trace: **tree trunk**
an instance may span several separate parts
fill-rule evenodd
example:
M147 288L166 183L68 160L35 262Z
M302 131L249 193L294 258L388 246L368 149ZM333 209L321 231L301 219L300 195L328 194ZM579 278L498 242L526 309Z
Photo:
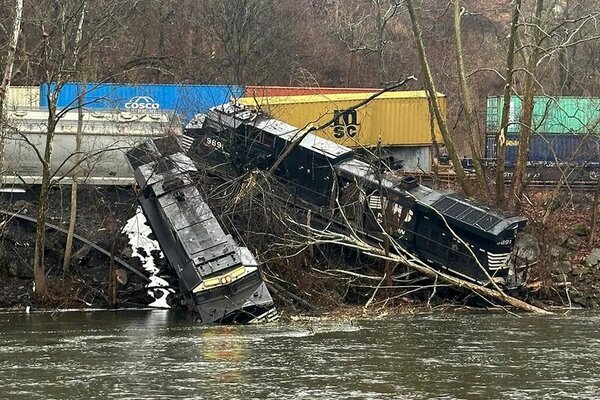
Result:
M502 114L499 129L496 135L497 156L496 167L495 185L496 203L500 208L504 205L505 197L505 186L504 184L505 166L506 137L508 129L510 106L510 102L512 91L512 85L514 70L514 64L515 46L518 23L521 11L521 0L514 0L510 33L508 46L504 89Z
M435 125L434 120L435 116L433 111L433 107L431 101L428 102L429 114L429 120L430 134L432 146L432 155L433 161L432 165L434 177L433 178L433 187L436 188L438 187L439 179L439 145L435 136Z
M376 47L378 56L378 62L379 84L381 87L385 86L387 75L386 63L385 58L385 24L383 20L384 17L380 14L382 13L381 6L379 3L376 3L377 10L376 11L376 17L377 43Z
M457 180L462 189L467 196L471 195L472 191L455 148L455 146L450 135L437 98L437 94L427 59L422 38L422 34L414 8L413 0L405 0L410 17L414 36L425 81L425 85L430 99L432 103L433 109L447 150L450 157L456 173Z
M593 247L594 241L595 231L597 223L598 205L600 201L600 177L599 177L596 184L592 209L590 232L588 243L589 247Z
M73 242L77 213L78 172L82 156L81 155L82 132L83 124L83 106L86 93L86 79L81 83L81 92L77 99L78 120L77 124L75 154L74 160L75 164L72 177L70 214L68 230L64 257L63 262L63 271L67 272L70 266L72 253ZM73 60L74 70L79 64L79 43L81 42L87 2L83 1L82 8L75 40L75 50L73 56Z
M75 169L73 170L71 192L71 198L69 224L66 241L65 252L63 262L63 271L68 272L70 267L73 247L73 241L77 215L77 204L78 182L79 176L78 171L82 156L81 155L82 132L83 124L83 104L86 91L86 81L81 84L82 90L77 100L78 102L78 120L77 125L75 155L74 159L75 165Z
M461 91L465 107L469 144L471 151L476 175L478 192L484 198L488 196L489 190L488 185L483 166L482 161L477 130L477 121L475 116L475 112L472 101L470 89L467 82L465 70L462 44L461 21L461 5L460 0L454 0L454 21L456 48L456 53L458 72Z
M44 255L45 249L45 223L47 210L48 196L50 186L49 183L49 178L50 174L45 165L44 167L42 186L40 193L37 216L35 245L34 256L34 289L35 297L39 300L45 297L47 292L45 270L45 259Z
M117 304L116 277L115 255L117 239L113 238L111 246L111 249L109 265L109 308L115 308Z
M8 91L10 87L13 72L16 50L21 29L22 14L23 6L23 0L16 0L15 7L15 15L13 23L13 32L8 48L8 52L4 69L4 73L2 81L0 85L0 184L2 184L2 178L4 174L4 161L6 130L6 120L5 105Z
M522 196L526 182L526 169L529 156L529 150L530 142L534 128L533 125L533 114L534 98L536 91L538 85L535 78L535 71L540 55L540 42L542 34L541 20L544 0L536 0L536 6L534 20L532 29L534 29L533 42L533 48L527 60L526 67L522 109L520 123L520 129L518 153L511 189L511 202L515 211L519 211L521 207Z
M519 144L516 164L511 185L511 194L510 203L516 211L520 210L522 195L526 179L526 173L527 161L529 157L529 145L533 130L533 113L534 91L535 91L533 78L529 73L525 79L524 95L522 103L522 110L520 118L520 127ZM527 66L531 66L530 62Z
M45 297L47 292L45 270L45 260L44 256L45 248L45 225L48 206L48 200L51 183L51 170L50 170L52 150L53 138L56 126L55 117L55 107L49 107L48 126L45 145L44 156L42 162L43 170L38 207L36 230L36 234L33 271L34 271L35 293L36 298L41 299Z

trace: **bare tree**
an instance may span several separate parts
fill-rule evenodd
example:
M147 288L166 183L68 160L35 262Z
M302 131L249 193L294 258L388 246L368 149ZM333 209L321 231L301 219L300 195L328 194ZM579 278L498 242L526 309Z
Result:
M350 52L358 52L366 55L376 53L379 81L381 86L387 85L388 66L387 57L387 51L391 42L388 37L389 31L389 26L397 16L402 2L386 0L353 1L337 1L335 5L333 22L335 26L335 36L347 47Z
M447 125L437 98L437 94L429 65L427 59L420 26L415 10L413 0L406 0L406 4L409 14L414 37L416 42L421 67L424 77L426 90L427 90L437 122L450 158L456 173L457 180L463 191L468 195L472 195L472 190L461 163Z
M15 61L15 55L21 30L23 6L23 0L15 0L15 13L13 21L12 36L8 45L8 49L2 81L0 85L0 184L2 184L2 176L4 168L4 161L6 129L6 119L5 106L8 91L10 87L12 78Z
M220 53L224 53L224 62L220 62L219 69L228 71L229 82L239 85L256 78L251 71L260 70L265 63L269 64L269 58L273 56L274 48L271 41L266 40L270 33L275 34L273 28L279 25L270 17L278 5L278 1L268 0L210 0L205 2L200 12L203 16L201 28L213 40L213 49L210 58L216 60L223 60Z
M48 117L46 134L43 152L35 149L42 166L42 179L39 196L33 268L34 272L35 290L36 297L44 298L47 292L45 269L45 227L52 173L51 168L53 144L56 128L61 118L68 110L59 110L57 106L59 93L66 80L78 69L80 49L82 41L81 31L85 13L85 1L75 1L47 4L52 12L41 15L38 23L41 30L43 44L40 65L44 72L47 89ZM78 20L81 22L73 27L72 20ZM54 88L50 83L55 82Z
M63 269L66 273L70 267L77 214L78 195L78 190L80 174L79 166L83 160L83 156L81 147L83 136L83 116L84 112L83 107L83 99L86 93L86 87L85 82L80 86L82 87L80 95L78 97L78 107L77 105L78 117L77 128L75 142L75 147L74 160L75 166L72 175L72 182L71 186L69 223L68 228L65 248L65 252L63 260Z
M77 213L78 172L78 166L73 172L73 176L71 190L71 198L69 222L68 231L66 240L65 251L63 262L63 270L68 271L70 266ZM83 107L86 90L85 80L81 87L81 92L77 99L78 120L75 144L75 164L78 165L82 160L81 149L83 129ZM76 42L80 42L82 37L87 3L84 0L76 36ZM74 59L78 61L80 48L76 47L74 53Z
M467 124L468 136L468 140L473 160L477 181L478 192L483 197L487 197L488 193L488 186L482 162L481 151L481 147L478 133L478 125L474 107L471 98L471 91L467 81L465 70L461 29L461 19L463 12L461 5L460 0L454 0L454 19L457 65L461 92L465 106L465 115Z
M525 23L524 36L521 41L520 51L524 60L522 102L518 155L511 187L511 195L510 202L517 210L521 208L522 197L527 179L526 172L529 155L529 147L532 136L537 128L533 113L535 96L540 91L544 91L544 86L540 78L540 70L556 55L560 56L560 52L584 43L600 39L600 35L596 28L585 29L589 26L595 26L600 13L594 9L593 12L574 17L566 18L563 11L557 12L556 3L552 9L546 8L543 0L536 0L534 12L531 22ZM561 30L566 30L568 35L558 34ZM553 17L559 17L558 22L552 23Z
M504 183L505 165L506 138L508 131L509 116L514 72L515 43L517 39L517 33L518 23L521 12L521 0L514 0L513 6L509 40L508 45L504 83L503 103L500 126L496 135L497 155L495 185L495 198L497 206L503 206L505 198L505 187Z
M523 104L521 118L520 136L517 160L511 186L511 199L510 203L519 209L526 178L526 167L529 156L529 148L533 130L533 115L534 97L537 90L536 71L541 54L541 43L544 33L542 25L542 16L544 9L544 0L536 0L535 7L535 11L531 27L533 31L532 35L531 48L527 56L524 81L523 98Z

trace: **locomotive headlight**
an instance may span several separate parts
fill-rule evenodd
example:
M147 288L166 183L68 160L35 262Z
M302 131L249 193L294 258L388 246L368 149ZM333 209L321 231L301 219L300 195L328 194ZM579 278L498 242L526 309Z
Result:
M245 275L247 271L246 267L242 266L224 275L207 279L197 286L193 291L195 293L218 286L226 285L239 278Z

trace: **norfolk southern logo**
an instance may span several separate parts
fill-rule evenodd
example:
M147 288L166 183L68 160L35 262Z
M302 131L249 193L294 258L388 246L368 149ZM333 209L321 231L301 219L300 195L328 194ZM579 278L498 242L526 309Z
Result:
M149 96L135 96L126 103L125 104L125 109L140 110L156 110L160 108L159 103L155 102L153 98Z
M335 138L341 138L345 136L352 137L356 136L358 132L358 127L361 125L358 123L357 112L356 110L334 110L334 123L333 121L334 132L333 134Z

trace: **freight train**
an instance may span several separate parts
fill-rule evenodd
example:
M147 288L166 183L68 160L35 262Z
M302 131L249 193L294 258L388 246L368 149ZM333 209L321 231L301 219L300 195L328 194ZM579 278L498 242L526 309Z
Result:
M249 323L275 320L278 316L270 294L263 280L257 263L248 248L238 245L231 235L225 233L190 176L197 171L192 161L181 152L175 138L147 140L126 153L140 190L139 203L167 259L178 278L181 290L191 310L195 312L201 322L229 324L236 323Z
M532 126L533 132L529 146L529 154L527 168L528 180L534 182L558 182L566 171L566 179L573 183L592 183L597 181L600 164L600 98L588 98L568 96L553 97L547 96L534 96ZM509 109L509 124L506 130L506 150L505 154L506 178L511 179L517 159L520 140L522 100L514 95L510 100ZM499 130L503 104L503 97L493 96L487 98L485 158L493 168L497 158L497 150L496 135Z
M491 279L506 283L512 280L509 262L517 233L526 225L526 218L510 217L470 202L454 194L436 191L418 184L415 178L408 176L400 177L380 171L378 167L362 162L351 149L308 132L273 174L284 183L289 193L285 198L301 210L311 210L315 224L357 233L377 244L383 243L388 234L400 245L434 267L482 284L488 284ZM210 109L209 113L196 116L185 128L184 134L194 140L190 153L195 162L225 177L238 176L251 169L269 169L284 150L304 134L303 130L237 104L227 104Z

